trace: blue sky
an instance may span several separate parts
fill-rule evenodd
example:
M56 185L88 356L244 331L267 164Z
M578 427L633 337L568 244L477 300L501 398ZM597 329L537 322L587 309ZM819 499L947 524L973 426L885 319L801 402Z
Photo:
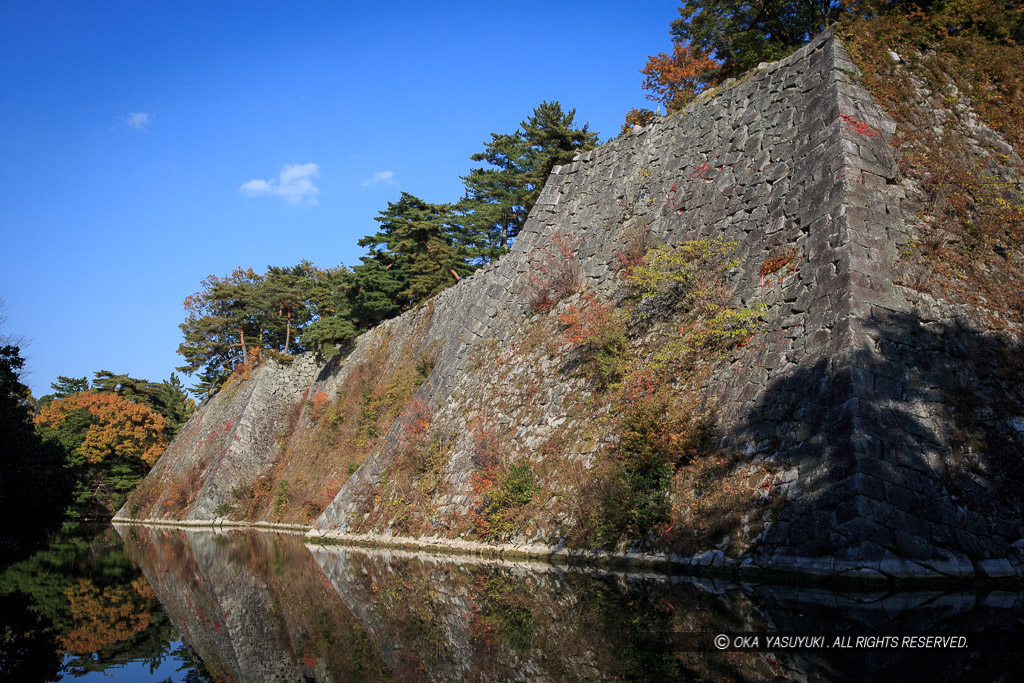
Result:
M177 364L183 301L208 274L224 275L236 267L289 266L305 258L323 267L358 263L357 239L376 230L373 218L404 190L432 202L454 202L463 194L461 181L491 133L512 133L541 101L557 100L605 139L617 133L627 109L644 105L639 72L648 55L671 48L667 25L677 16L678 0L559 2L241 2L4 0L0 5L0 295L7 303L4 332L29 339L27 383L39 397L59 375L86 377L102 368L156 381L167 378Z

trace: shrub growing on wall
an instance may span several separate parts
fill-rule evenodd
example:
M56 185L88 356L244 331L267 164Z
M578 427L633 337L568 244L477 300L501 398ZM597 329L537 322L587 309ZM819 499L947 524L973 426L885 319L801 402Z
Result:
M736 263L730 256L736 244L712 239L651 247L642 257L632 258L620 271L628 293L626 304L619 312L588 293L559 316L565 339L573 344L581 372L590 378L608 403L618 440L579 487L574 540L578 545L615 545L625 539L643 539L654 527L671 521L673 480L677 472L705 454L713 429L713 409L699 393L700 380L711 371L714 361L751 338L763 307L731 307L725 287L725 275Z

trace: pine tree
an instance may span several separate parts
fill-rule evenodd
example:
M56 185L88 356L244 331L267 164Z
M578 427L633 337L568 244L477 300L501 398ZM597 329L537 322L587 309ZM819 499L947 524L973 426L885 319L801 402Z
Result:
M50 384L53 393L44 395L37 400L37 408L44 407L55 400L68 397L80 392L89 390L90 384L87 377L78 378L62 376L58 376L57 381Z
M311 322L302 328L301 339L304 348L315 350L319 359L332 357L337 352L337 348L346 344L359 335L353 316L354 273L346 267L341 266L337 268L316 270L307 285L307 293Z
M523 138L527 146L526 163L528 170L527 180L531 190L527 198L529 207L532 208L553 167L570 163L577 153L591 149L597 145L599 135L595 132L589 132L589 124L585 124L582 128L575 128L575 108L563 113L561 105L556 101L550 103L545 101L535 108L531 116L521 124Z
M526 145L518 130L515 134L491 134L491 141L485 145L485 151L470 156L472 161L485 161L490 167L473 168L467 176L462 177L466 189L464 197L457 206L463 224L468 232L478 237L482 244L480 249L472 255L489 262L506 252L522 226L529 211L528 200L530 189L528 181L528 170L524 165L526 161Z
M292 267L269 267L259 291L258 295L267 313L268 324L274 337L271 345L285 353L291 353L292 341L295 337L293 328L302 326L311 319L312 314L309 302L316 269L311 262L305 260ZM300 345L297 351L303 351Z
M355 284L358 289L353 302L353 314L361 325L372 325L424 301L454 283L474 269L467 261L471 247L464 242L463 233L450 204L432 204L403 191L399 201L392 203L374 219L381 225L378 232L360 239L358 244L369 248L369 253L362 258L364 264L354 269Z
M250 269L237 268L231 275L221 278L212 275L202 280L202 289L185 300L186 321L179 325L185 338L177 349L187 362L176 369L190 375L198 373L199 381L193 390L202 394L223 383L237 364L249 364L249 349L254 343L258 346L264 329L266 313L260 305L257 288L264 278Z
M575 109L564 113L559 102L542 102L512 135L492 133L490 142L485 143L485 150L472 156L472 161L485 161L489 166L472 169L463 179L467 192L457 207L467 234L473 234L479 242L470 256L486 261L496 258L505 252L518 234L537 199L553 166L569 163L578 152L588 150L597 145L598 135L589 131L588 124L578 129L574 123Z

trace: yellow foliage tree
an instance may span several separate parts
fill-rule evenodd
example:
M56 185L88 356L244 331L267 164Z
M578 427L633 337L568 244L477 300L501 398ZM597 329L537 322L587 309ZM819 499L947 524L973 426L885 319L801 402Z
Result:
M626 114L625 121L619 133L624 134L632 130L633 126L647 126L659 115L655 112L647 108L633 108Z
M89 463L98 464L112 457L138 458L149 466L153 466L167 445L164 434L164 419L162 415L144 405L131 402L115 394L86 391L53 402L43 408L35 419L36 425L44 431L49 428L59 432L67 425L69 416L76 411L86 411L90 418L80 444L74 449L77 455Z
M153 611L157 604L155 596L145 578L139 577L127 585L99 587L88 579L79 579L76 584L67 588L66 595L70 604L74 629L59 638L61 649L71 654L89 654L128 640L149 627Z

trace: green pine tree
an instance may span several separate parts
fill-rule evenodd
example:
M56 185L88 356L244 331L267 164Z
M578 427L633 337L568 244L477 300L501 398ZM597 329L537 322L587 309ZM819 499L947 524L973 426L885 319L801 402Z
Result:
M467 244L463 227L457 221L452 206L448 204L432 204L403 191L399 201L392 203L375 219L380 225L378 232L360 239L358 245L370 248L368 254L362 258L363 264L354 268L353 316L361 326L369 327L427 300L471 272L474 267L468 261L473 244Z
M506 252L524 224L554 166L569 163L577 153L591 149L598 143L598 134L589 131L588 124L578 129L575 124L575 109L564 113L559 102L541 102L513 134L493 133L483 152L472 155L472 161L485 161L489 166L471 169L470 173L462 178L466 189L464 197L457 206L466 235L475 236L469 252L470 257L485 261L491 260Z

